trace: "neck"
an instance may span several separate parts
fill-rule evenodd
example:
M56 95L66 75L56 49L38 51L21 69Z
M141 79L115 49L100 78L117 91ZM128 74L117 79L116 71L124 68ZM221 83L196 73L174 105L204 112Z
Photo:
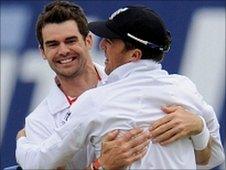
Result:
M60 76L57 77L59 81L61 90L65 93L65 95L72 97L76 97L80 96L83 92L92 88L96 87L96 86L98 82L98 74L93 64L87 65L87 68L80 74L75 77L71 78L67 78Z

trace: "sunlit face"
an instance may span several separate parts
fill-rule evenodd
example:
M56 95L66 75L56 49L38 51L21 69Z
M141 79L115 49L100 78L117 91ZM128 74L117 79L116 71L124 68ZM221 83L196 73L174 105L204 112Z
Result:
M105 63L105 71L108 76L113 70L122 65L129 62L130 54L130 52L124 50L125 46L124 42L122 40L118 39L102 39L101 43L100 41L100 46L103 51L105 52L105 58L106 56Z
M72 20L69 20L62 23L56 24L58 23L49 24L45 25L42 30L43 42L43 47L42 51L44 59L46 59L53 70L59 77L72 78L77 76L83 72L86 66L87 60L90 60L89 53L92 43L92 39L90 35L89 35L84 39L80 33L76 22Z

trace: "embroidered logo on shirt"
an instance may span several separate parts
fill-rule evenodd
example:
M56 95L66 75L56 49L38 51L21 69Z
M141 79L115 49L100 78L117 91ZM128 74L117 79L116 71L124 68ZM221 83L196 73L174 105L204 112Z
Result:
M65 116L61 122L60 124L61 126L65 124L68 120L71 114L71 112L67 112Z

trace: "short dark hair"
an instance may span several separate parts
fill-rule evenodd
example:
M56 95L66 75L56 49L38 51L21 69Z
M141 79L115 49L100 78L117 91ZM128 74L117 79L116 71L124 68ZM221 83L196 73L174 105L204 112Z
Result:
M46 5L45 7L38 17L38 19L36 25L36 35L41 48L43 48L43 41L42 30L45 25L51 23L60 23L64 22L68 20L73 20L77 23L79 31L82 35L84 39L88 34L89 33L88 24L86 17L82 8L79 6L71 2L67 1L56 0L58 1L54 1Z
M131 41L125 40L122 39L123 43L124 41L125 46L125 50L132 50L137 48L141 50L142 52L141 60L142 59L151 59L157 62L161 62L162 61L164 57L164 53L166 52L162 51L161 51L157 48L150 48L146 46L136 42L137 41L129 40ZM164 41L165 47L170 46L171 42L171 37L169 32Z
M97 21L89 23L89 27L90 31L99 36L104 38L113 39L121 39L125 44L125 50L130 50L136 48L140 49L142 51L142 55L141 59L151 59L155 61L160 62L163 58L165 53L169 51L171 42L171 38L170 33L165 26L164 22L161 18L156 12L149 8L145 6L128 6L121 8L114 12L107 20L103 21Z

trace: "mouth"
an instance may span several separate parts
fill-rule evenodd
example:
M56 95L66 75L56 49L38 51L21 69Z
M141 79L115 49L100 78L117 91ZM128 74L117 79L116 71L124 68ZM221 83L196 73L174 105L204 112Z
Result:
M78 58L74 56L72 57L63 58L56 60L57 63L62 64L70 64L71 63L76 59Z

